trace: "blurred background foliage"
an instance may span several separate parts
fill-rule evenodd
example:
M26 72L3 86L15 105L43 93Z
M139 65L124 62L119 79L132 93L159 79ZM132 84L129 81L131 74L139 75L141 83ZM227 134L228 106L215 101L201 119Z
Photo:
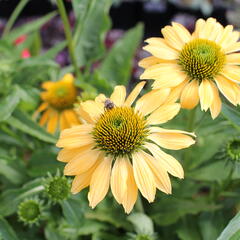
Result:
M155 202L151 204L143 201L144 210L140 212L134 211L128 217L110 194L94 211L88 207L86 190L76 195L69 194L69 180L61 176L63 164L56 161L58 150L55 146L58 133L54 136L49 134L33 120L32 115L40 102L41 82L46 81L56 81L69 72L75 73L77 86L83 99L93 97L99 93L110 94L116 84L127 85L129 91L137 81L141 71L137 66L137 61L147 55L141 50L143 38L150 36L159 36L161 27L173 20L184 24L189 30L193 30L194 22L198 17L215 16L220 22L234 24L237 29L240 24L239 13L239 1L159 0L146 1L74 0L65 3L72 31L70 41L65 36L65 29L56 6L56 0L50 2L21 0L15 9L16 1L0 1L1 15L0 28L1 32L0 47L0 240L15 240L43 239L52 240L121 240L125 239L148 240L215 240L240 240L240 217L238 213L240 206L240 142L239 138L240 124L240 109L224 103L222 116L213 121L208 114L197 109L194 125L188 121L189 112L184 110L166 127L195 131L198 137L197 144L190 149L173 154L181 161L185 170L185 179L181 181L173 179L173 194L168 196L158 192ZM56 186L55 191L51 191L51 186ZM35 18L31 14L42 15ZM27 221L31 216L33 221ZM28 210L24 210L26 205Z

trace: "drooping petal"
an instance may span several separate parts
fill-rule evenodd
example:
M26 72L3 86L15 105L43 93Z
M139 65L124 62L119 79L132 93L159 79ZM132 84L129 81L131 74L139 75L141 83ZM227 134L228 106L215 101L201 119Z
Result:
M207 111L207 110L211 105L213 101L214 97L213 89L211 84L210 83L211 80L202 80L202 81L199 87L199 95L201 107L202 110Z
M57 111L52 111L50 116L49 117L48 123L47 126L47 130L48 132L53 134L56 131L58 124L59 115Z
M122 106L125 100L126 96L126 90L125 86L116 86L114 89L114 90L110 98L111 100L117 107Z
M170 120L176 116L180 110L181 109L181 105L177 103L173 103L175 104L164 104L164 105L160 107L152 113L150 115L147 119L148 124L161 124L166 122Z
M127 188L128 173L128 169L127 162L129 160L123 157L119 157L121 158L117 158L112 169L111 178L111 188L113 195L117 201L117 202L121 204L124 196L126 194Z
M111 169L112 159L111 157L105 157L95 170L92 176L90 184L90 190L88 194L89 205L93 208L101 201L103 200L107 193L109 188L110 182Z
M73 126L72 128L66 129L61 132L60 137L56 145L58 147L74 148L81 147L87 145L95 143L91 134L93 127L93 125L89 124L83 124L78 126Z
M141 97L137 102L135 108L135 110L141 112L144 116L147 115L152 112L164 103L164 102L167 98L170 92L170 89L161 89L159 90L153 90Z
M173 150L177 150L189 147L190 146L196 142L191 137L181 133L169 132L165 132L160 133L160 132L158 133L154 133L150 134L147 138L151 140L160 146L164 148Z
M152 153L154 157L164 169L172 175L177 177L181 179L184 178L184 171L181 165L175 158L168 154L162 151L159 147L154 144L150 143L145 143L145 147Z
M100 151L98 150L93 149L93 150L86 151L84 152L80 152L71 159L66 165L64 169L64 175L72 176L81 174L87 171L94 165L98 158L100 153Z
M63 130L68 128L71 127L68 122L65 116L64 111L60 114L59 121L60 125L60 129Z
M50 108L48 108L42 115L39 122L40 126L42 126L46 124L49 118L50 117L53 110Z
M196 80L192 80L191 82L186 85L185 86L182 91L180 99L181 104L182 108L188 109L192 109L199 103L199 99L198 88L199 88L198 83Z
M171 192L171 184L170 179L167 172L157 160L147 153L143 151L140 152L140 153L145 161L152 172L156 186L158 189L166 193L166 194L170 194Z
M156 191L156 186L154 176L151 170L146 162L144 158L144 155L138 152L137 152L133 154L132 153L134 178L136 182L138 188L142 194L149 202L153 202L155 197Z
M213 101L210 107L210 110L212 118L214 119L218 116L221 111L222 104L221 99L220 99L218 90L216 86L213 82L211 82L213 91L214 97Z
M235 83L234 83L223 76L219 75L219 76L215 78L215 80L219 89L224 96L234 105L237 105L238 101L238 97L233 87Z
M143 81L139 83L136 86L129 95L126 100L124 104L125 106L129 106L129 108L132 104L134 102L141 91L146 83L147 82Z

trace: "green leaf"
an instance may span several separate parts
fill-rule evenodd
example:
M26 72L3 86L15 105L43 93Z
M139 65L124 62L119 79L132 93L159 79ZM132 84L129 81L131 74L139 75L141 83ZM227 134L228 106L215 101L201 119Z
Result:
M52 225L48 224L47 227L44 228L44 233L47 240L65 240L65 238L59 235L58 230L53 227Z
M0 217L0 239L7 240L19 240L19 239L13 229L10 225L4 218Z
M17 110L12 115L8 120L8 124L22 131L43 141L55 144L56 142L56 138L48 133L28 116L24 113Z
M240 227L240 213L238 213L229 223L221 234L217 239L218 240L233 240L236 236L235 234L239 235Z
M26 34L28 34L39 29L46 23L55 16L56 16L56 12L54 12L47 14L47 15L40 18L36 20L29 23L24 24L21 26L13 30L7 35L3 38L5 39L9 41L9 42L13 42L15 40L20 36Z
M110 29L110 19L108 15L109 9L111 5L111 0L92 0L89 7L89 10L85 17L84 24L82 24L79 35L79 39L75 38L75 52L77 60L79 65L84 65L85 63L95 61L102 57L105 51L105 47L104 43L105 37L106 32Z
M137 26L127 32L121 39L116 42L102 63L100 67L97 71L99 72L100 78L105 80L105 85L109 85L113 88L117 84L127 85L128 81L130 77L133 63L133 58L142 38L143 32L143 24L138 24Z
M2 99L1 98L0 105L0 121L4 121L8 119L11 115L15 109L19 102L19 89L15 86L14 85L12 92L8 95Z
M127 217L127 219L134 225L135 231L139 234L143 234L150 235L154 234L154 229L152 220L146 215L142 213L134 213Z
M64 217L65 217L68 223L72 225L77 227L78 226L82 223L83 217L83 213L81 207L81 202L75 199L71 199L71 198L66 200L61 203L62 208Z
M234 126L238 129L240 130L240 112L239 108L230 106L226 104L223 103L222 110L222 115L231 122L233 126Z
M5 160L0 157L0 174L4 176L11 182L14 184L20 184L24 181L26 177L21 170L20 172L19 169L16 169L9 165L6 160Z
M73 7L75 18L77 19L77 23L76 28L80 27L79 26L78 23L80 23L82 25L81 23L83 22L87 12L88 12L89 7L91 2L93 1L91 0L72 0Z
M18 204L24 199L30 197L39 193L43 191L44 187L42 185L42 179L36 179L24 185L20 188L7 190L3 192L0 196L0 215L4 216L8 216L16 212Z

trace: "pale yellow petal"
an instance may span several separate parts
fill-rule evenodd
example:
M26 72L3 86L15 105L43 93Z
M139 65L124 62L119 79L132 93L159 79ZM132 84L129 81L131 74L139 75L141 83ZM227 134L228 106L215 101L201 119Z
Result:
M60 130L63 130L69 128L70 126L66 118L64 112L66 111L63 111L60 115L59 124L60 122Z
M122 204L126 213L129 214L131 211L137 199L138 191L138 190L134 177L133 168L128 159L127 162L128 177L127 182L127 188L122 200Z
M40 126L42 126L46 124L53 110L50 108L48 108L42 115L39 122Z
M188 109L192 109L199 103L199 99L198 88L199 88L198 81L194 80L191 81L191 82L186 85L185 86L182 91L180 99L181 104L182 108Z
M237 83L240 83L240 67L238 66L232 66L229 65L225 66L225 67L222 72L222 76L223 75L230 80Z
M193 34L192 35L196 38L200 38L200 33L202 36L202 28L203 30L206 24L205 20L201 19L198 19L195 24L195 30Z
M191 39L191 35L187 29L182 25L178 23L174 22L172 22L173 29L174 29L177 35L181 40L181 42L186 43L190 41Z
M64 169L64 175L72 176L81 174L87 171L94 165L98 158L101 152L98 150L92 149L92 150L81 152L80 152L73 157L66 165Z
M41 112L47 109L49 105L47 102L43 102L38 108L36 111L37 112Z
M215 80L219 89L224 96L234 105L237 105L238 101L238 97L233 86L237 83L234 83L223 76L219 76L215 78Z
M170 89L162 89L158 90L153 90L142 96L137 102L135 108L136 111L140 112L145 116L152 112L156 109L162 105L167 98L170 92Z
M67 149L65 148L60 151L59 152L57 158L58 161L64 162L68 162L72 160L74 158L79 154L83 154L84 152L89 151L92 149L93 149L94 145L93 144L89 144L91 145L87 145L79 148L69 149Z
M147 164L148 166L151 170L154 177L155 183L157 188L167 194L171 194L171 184L170 179L167 172L160 163L160 162L155 159L155 158L143 151L142 151L138 154L141 154L142 157Z
M89 186L91 181L92 175L95 170L101 162L103 159L103 155L101 155L93 166L87 171L79 175L75 176L75 177L72 183L71 191L74 195L75 194L79 192L83 189Z
M108 157L105 157L103 160L95 170L92 176L90 184L90 190L88 194L89 205L93 208L101 201L103 200L107 193L109 188L110 183L111 167L112 162L112 158Z
M207 110L211 105L213 101L214 97L213 88L212 90L212 85L210 83L211 80L203 80L200 85L199 88L199 95L201 107L202 110L207 111Z
M129 160L123 157L119 157L121 158L117 158L112 169L111 176L111 188L113 195L117 201L117 202L121 204L124 196L126 194L127 188L128 173L128 169L127 162Z
M160 59L154 56L149 56L151 57L147 57L139 61L138 65L141 67L146 69L147 68L152 66L156 64L163 63L172 63L170 62L174 63L175 62L171 60L161 59Z
M74 79L74 76L70 73L66 73L68 74L65 74L61 80L61 81L69 83L73 83Z
M152 172L152 171L146 162L144 158L143 154L139 153L140 152L135 152L132 156L133 162L133 166L134 178L138 187L138 188L143 196L150 202L153 202L155 197L156 191L156 185L153 173Z
M72 128L66 129L61 132L60 137L56 145L58 147L75 148L80 147L94 143L94 140L91 133L93 128L93 125L89 124L82 124L78 126L73 126Z
M80 122L77 117L77 115L73 109L67 109L63 111L65 116L65 118L67 121L69 126L71 127L77 125L81 124L80 123Z
M177 103L173 103L175 104L164 104L164 105L160 107L152 113L151 114L147 119L148 124L161 124L166 122L170 120L176 116L180 110L181 109L181 105Z
M173 48L179 50L181 50L183 47L185 43L181 40L176 31L172 26L167 26L165 27L161 30L161 31L167 44L168 44Z
M145 147L151 152L156 160L159 164L161 166L168 172L172 175L177 177L181 179L184 178L184 171L181 165L175 158L168 154L162 151L159 147L154 144L150 143L145 143Z
M240 51L240 42L235 42L237 43L232 44L227 48L225 50L226 53L231 53L235 52Z
M214 96L214 99L211 106L210 105L210 110L212 118L214 119L218 116L221 111L222 104L221 99L220 99L218 90L216 86L213 82L211 82Z
M131 92L127 98L124 104L125 106L129 106L129 108L136 99L146 83L147 82L143 81L139 83L135 86L135 87Z
M110 99L117 107L122 106L125 100L126 96L126 90L125 86L116 86L114 89L114 90L110 98Z
M104 109L99 107L99 103L98 105L95 101L91 100L87 100L89 101L82 102L80 105L83 111L84 111L90 116L93 121L97 121L102 113L104 112Z
M154 133L150 134L147 138L151 140L160 146L164 148L173 150L177 150L189 147L190 146L196 142L191 137L184 134L171 132L165 132L160 133L160 132L158 133Z
M234 53L232 54L226 55L226 64L229 65L239 65L240 63L240 53Z
M169 46L164 39L160 38L150 38L145 41L149 43L149 45L143 47L143 49L147 51L157 58L162 59L170 60L177 59L178 57L178 52L174 49L170 47Z
M158 127L149 127L150 133L179 133L189 135L193 137L196 137L195 133L191 132L183 131L183 130L167 129L162 128Z

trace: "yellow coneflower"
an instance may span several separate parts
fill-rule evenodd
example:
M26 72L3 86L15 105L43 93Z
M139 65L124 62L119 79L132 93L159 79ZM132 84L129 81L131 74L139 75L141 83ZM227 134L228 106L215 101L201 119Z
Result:
M59 153L58 160L67 163L64 170L64 175L75 176L72 185L71 193L78 193L84 188L90 186L88 197L92 209L104 198L108 191L110 185L113 194L118 203L122 204L127 214L131 211L137 199L138 189L145 198L150 202L154 201L156 188L168 194L171 194L171 184L168 173L179 178L184 178L184 173L182 167L177 160L160 149L159 147L176 150L188 147L195 142L190 135L194 134L178 130L171 130L160 128L155 125L164 123L173 118L180 111L180 104L176 103L164 104L169 94L170 89L164 89L159 91L153 90L141 97L133 109L132 105L135 100L144 86L145 82L141 82L134 89L126 99L126 90L124 86L116 86L110 98L106 98L102 93L94 99L96 101L90 100L81 103L79 111L80 116L85 120L84 124L62 131L57 146L63 148Z
M153 89L168 88L172 89L169 99L169 101L176 101L179 97L182 108L192 109L200 102L202 110L206 111L210 108L211 115L213 119L217 117L221 110L221 101L218 89L232 104L236 105L240 103L240 88L238 84L240 83L240 66L240 53L235 53L240 50L239 32L233 30L233 26L229 25L225 27L212 18L206 20L200 19L196 22L195 30L192 35L180 24L173 22L171 26L167 26L162 29L163 38L150 38L145 41L149 44L143 48L153 55L140 61L139 65L145 69L144 73L141 75L141 79L151 79L155 80L153 84Z
M76 114L73 108L73 104L77 101L77 90L74 84L74 78L72 74L66 74L60 81L54 82L49 81L42 84L42 88L47 91L41 93L41 98L44 102L40 105L35 114L35 115L41 112L43 112L39 122L41 126L46 125L48 132L53 133L57 130L58 126L62 130L71 127L80 123Z

